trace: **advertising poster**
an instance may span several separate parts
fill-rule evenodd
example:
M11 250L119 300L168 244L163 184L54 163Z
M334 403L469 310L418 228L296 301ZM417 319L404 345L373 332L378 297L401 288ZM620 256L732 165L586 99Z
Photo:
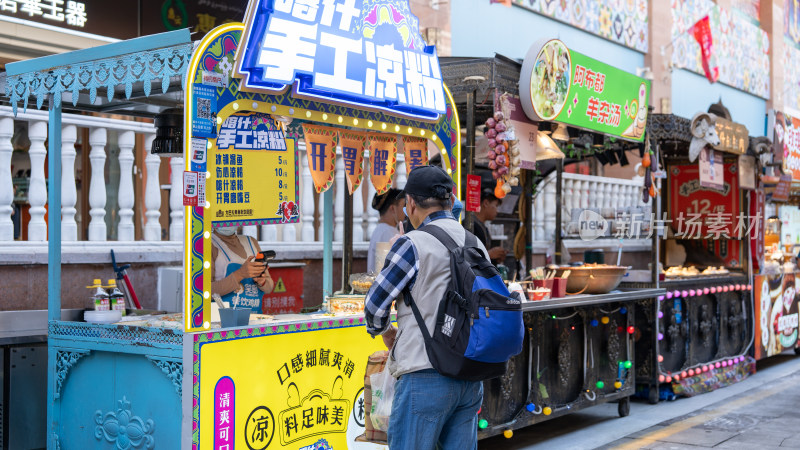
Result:
M522 68L520 82L520 98L526 114L534 121L556 121L626 139L642 142L647 122L650 85L649 81L571 50L562 41L554 39L533 45L526 56Z
M352 325L318 330L327 323L313 324L304 330L295 330L295 325L278 326L280 334L254 336L236 335L232 332L199 345L195 369L200 388L198 394L199 420L199 448L209 448L223 436L230 449L260 450L283 449L380 449L385 447L367 443L355 442L355 438L364 432L364 375L369 354L385 348L381 339L371 339L359 319L343 319Z
M745 219L747 214L741 212L742 194L738 184L738 162L720 164L724 182L721 190L711 189L701 185L699 164L676 165L669 168L669 191L668 206L670 226L678 239L701 240L703 247L721 258L727 267L741 267L743 248L739 239L747 237L749 224ZM754 232L750 231L750 237L754 238Z
M705 147L701 152L699 161L700 173L700 186L721 191L724 189L723 161L722 155L713 150Z
M791 175L792 180L800 180L800 119L793 117L781 112L774 113L773 134L773 144L775 147L775 153L781 157L775 157L774 162L783 162L783 172Z
M294 140L285 138L284 132L277 122L267 113L249 112L231 115L221 125L212 158L207 163L211 175L208 181L214 189L207 199L211 205L213 226L228 226L291 223L299 221L299 208L297 204L298 182Z
M760 359L779 354L785 350L796 348L798 341L798 298L797 279L795 274L790 273L779 275L759 275L755 277L753 289L754 295L756 333L755 334L755 358Z
M481 181L481 177L477 175L468 174L467 177L466 210L472 212L480 212Z

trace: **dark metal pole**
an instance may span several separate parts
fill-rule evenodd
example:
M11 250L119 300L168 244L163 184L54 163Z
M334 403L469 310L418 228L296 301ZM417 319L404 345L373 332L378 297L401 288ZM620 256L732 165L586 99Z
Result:
M466 174L474 174L475 168L475 107L475 91L471 91L467 93L466 120L466 163ZM471 232L474 232L474 213L466 210L465 223L465 228ZM460 195L465 199L466 191ZM460 136L456 138L460 139Z
M556 170L556 200L555 204L556 208L555 241L555 256L554 260L555 264L563 264L561 251L562 241L562 177L564 165L563 159L558 159Z
M535 171L525 171L524 176L523 190L524 204L524 213L525 221L524 226L526 231L525 238L525 267L527 271L530 271L532 267L532 235L533 231L532 226L532 218L533 180Z
M342 265L342 280L341 291L348 291L349 278L352 272L353 252L353 195L349 193L349 189L344 182L345 186L339 186L344 192L344 231L343 242Z

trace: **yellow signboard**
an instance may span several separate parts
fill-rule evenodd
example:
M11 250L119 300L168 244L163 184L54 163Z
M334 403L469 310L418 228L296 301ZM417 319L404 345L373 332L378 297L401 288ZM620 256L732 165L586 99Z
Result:
M210 185L208 200L211 205L211 219L215 226L251 225L296 222L299 217L299 208L295 201L297 197L297 172L294 139L286 139L282 125L271 116L260 112L247 112L229 116L222 122L209 159Z
M355 442L355 438L364 432L365 415L363 394L364 378L368 356L374 352L385 348L381 339L372 339L367 335L362 319L345 319L351 326L318 329L343 320L338 318L318 323L267 327L278 330L280 334L253 336L247 334L257 330L242 330L236 334L228 332L225 339L200 344L197 367L199 387L199 449L217 449L221 446L228 449L261 450L282 448L299 449L386 449L375 444Z

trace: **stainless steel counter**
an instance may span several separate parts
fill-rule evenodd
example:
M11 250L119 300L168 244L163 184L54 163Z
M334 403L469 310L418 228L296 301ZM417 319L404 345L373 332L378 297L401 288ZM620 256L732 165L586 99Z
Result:
M562 308L577 307L616 302L626 302L655 297L666 294L666 289L621 289L607 294L589 295L575 295L558 298L523 303L522 307L523 311L539 311Z
M46 342L48 331L47 310L27 310L23 311L0 311L0 346L32 343L41 342ZM61 320L70 321L82 321L83 309L63 309L61 313Z

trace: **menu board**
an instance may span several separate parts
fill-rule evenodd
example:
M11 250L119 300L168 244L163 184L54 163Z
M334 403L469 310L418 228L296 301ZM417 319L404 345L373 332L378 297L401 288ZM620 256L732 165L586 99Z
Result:
M299 218L299 210L296 200L298 191L297 164L294 139L287 139L280 123L268 114L257 112L246 112L230 115L221 125L208 162L210 177L207 197L211 205L212 226L225 226L250 225L296 222Z

